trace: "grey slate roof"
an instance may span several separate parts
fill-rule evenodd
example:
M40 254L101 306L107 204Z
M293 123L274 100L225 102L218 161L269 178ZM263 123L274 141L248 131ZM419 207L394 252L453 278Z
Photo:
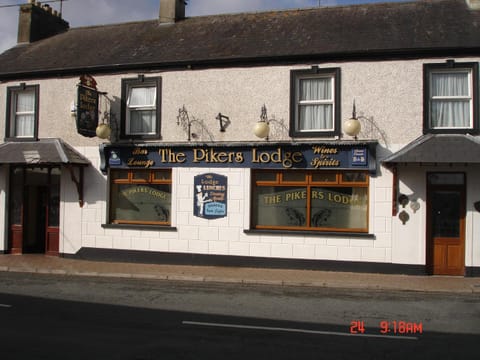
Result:
M91 164L89 160L78 152L68 144L60 139L42 139L38 141L7 142L0 145L0 164L44 165L71 165L86 166Z
M438 164L461 163L465 164L480 163L480 140L476 137L470 135L452 134L428 134L418 138L397 152L382 160L382 163L388 166L396 164L419 164L434 163Z
M186 18L174 24L160 24L158 20L70 29L66 32L40 41L25 45L18 45L0 55L0 79L25 78L32 75L47 76L55 74L162 68L170 67L227 65L233 63L256 63L278 61L332 60L353 57L398 56L416 56L437 51L442 54L459 52L480 53L480 11L471 10L463 0L419 0L414 2L373 4L252 13L207 16Z

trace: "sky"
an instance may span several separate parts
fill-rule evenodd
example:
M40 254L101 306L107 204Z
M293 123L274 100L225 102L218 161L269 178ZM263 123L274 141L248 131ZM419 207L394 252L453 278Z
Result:
M84 26L126 22L130 21L147 20L158 18L160 0L64 0L62 10L62 17L69 22L71 28ZM187 0L186 17L228 13L232 13L256 11L277 10L292 8L303 8L320 6L334 6L367 3L412 1L414 0ZM27 3L27 0L0 0L0 53L16 45L19 7L18 6L6 7L8 5L13 5ZM48 3L55 10L60 11L60 1Z

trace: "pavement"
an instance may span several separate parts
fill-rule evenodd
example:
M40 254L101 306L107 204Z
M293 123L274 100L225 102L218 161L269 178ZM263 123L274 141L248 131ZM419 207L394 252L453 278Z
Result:
M63 275L68 276L79 276L102 277L201 282L232 283L251 285L266 285L289 286L324 287L350 289L388 290L401 291L432 292L461 293L472 293L480 296L480 277L428 276L379 274L367 273L335 272L324 271L231 267L170 265L106 262L71 259L41 255L0 255L0 272L14 272Z

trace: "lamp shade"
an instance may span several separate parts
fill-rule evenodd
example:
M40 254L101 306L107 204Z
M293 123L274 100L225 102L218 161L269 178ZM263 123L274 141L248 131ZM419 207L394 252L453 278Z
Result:
M99 138L103 139L107 139L110 135L111 133L111 129L109 125L108 124L102 123L103 124L99 124L96 129L96 134Z
M344 128L343 126L344 131L347 135L355 137L356 136L360 133L361 129L361 124L359 120L355 118L352 118L344 122Z
M256 123L253 130L255 135L260 138L266 138L268 137L270 128L268 123L264 121L260 121Z

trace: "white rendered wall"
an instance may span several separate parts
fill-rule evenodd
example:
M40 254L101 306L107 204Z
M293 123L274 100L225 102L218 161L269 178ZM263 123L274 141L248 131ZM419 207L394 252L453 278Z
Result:
M92 166L86 169L84 186L85 204L83 208L79 208L77 191L68 171L63 170L61 189L61 252L71 254L85 247L232 255L280 257L285 258L366 261L406 264L425 264L425 175L415 169L401 168L400 192L418 198L421 206L404 226L397 217L391 217L392 175L389 170L378 165L377 175L370 178L369 232L374 238L330 236L326 233L317 236L244 234L250 227L250 169L173 168L172 224L178 231L148 231L101 228L107 221L107 178L99 172L98 139L82 137L76 133L75 119L70 112L72 103L76 98L77 77L23 80L27 85L40 84L40 105L39 138L58 137L74 146L92 161ZM199 133L199 142L220 141L257 141L252 132L263 104L267 106L269 117L283 122L288 128L290 112L290 71L294 69L309 69L312 64L292 66L272 66L142 73L147 77L162 76L162 144L186 141L187 136L176 123L179 108L185 105L190 116L203 121L205 131ZM321 68L339 67L341 71L341 120L350 118L354 98L357 106L357 115L369 117L385 134L387 142L378 147L377 161L398 150L422 134L423 104L423 64L436 62L444 63L446 59L418 59L405 61L352 62L316 64ZM212 171L227 176L229 184L228 216L224 219L206 220L193 217L193 175ZM480 200L479 168L473 166L468 168L467 193L466 266L480 266L480 214L473 209L473 201ZM121 79L138 77L137 72L128 74L94 75L100 91L106 92L118 121L120 116ZM4 167L0 167L0 205L4 210L7 172ZM231 125L222 133L215 117L219 112L230 117ZM288 132L272 123L275 132L270 141L289 140ZM18 82L0 83L0 104L6 104L6 86L19 86ZM378 139L378 134L365 127L359 139ZM5 111L0 111L0 131L4 133ZM459 59L455 61L480 61L479 57ZM4 219L0 219L0 230L5 229ZM349 141L347 135L341 140ZM439 167L431 171L442 171Z
M111 229L102 227L107 221L106 199L107 179L98 170L99 162L98 147L80 147L76 149L88 157L94 165L85 172L85 203L83 208L79 208L76 190L68 173L64 173L62 184L62 194L64 201L61 210L61 252L72 254L84 247L186 253L284 258L382 262L391 262L391 174L383 168L381 176L371 178L370 191L369 234L375 234L375 238L354 237L323 234L315 235L289 235L282 231L277 235L247 234L243 231L250 229L250 169L234 168L192 168L180 167L172 169L172 227L176 227L177 231ZM228 212L225 218L209 220L193 216L194 176L212 172L228 177Z
M410 218L404 226L398 217L392 218L393 229L392 258L393 263L416 264L425 264L426 258L426 248L427 242L426 235L427 229L426 182L427 172L464 172L466 176L466 208L465 231L465 266L478 266L480 262L480 213L474 209L474 202L480 200L480 188L478 180L480 173L480 166L476 165L465 166L461 165L438 167L421 167L413 165L399 167L398 175L401 180L399 186L399 193L407 195L410 200L417 200L421 207L415 214L408 204L405 208L399 207L399 214L403 209L409 214Z

